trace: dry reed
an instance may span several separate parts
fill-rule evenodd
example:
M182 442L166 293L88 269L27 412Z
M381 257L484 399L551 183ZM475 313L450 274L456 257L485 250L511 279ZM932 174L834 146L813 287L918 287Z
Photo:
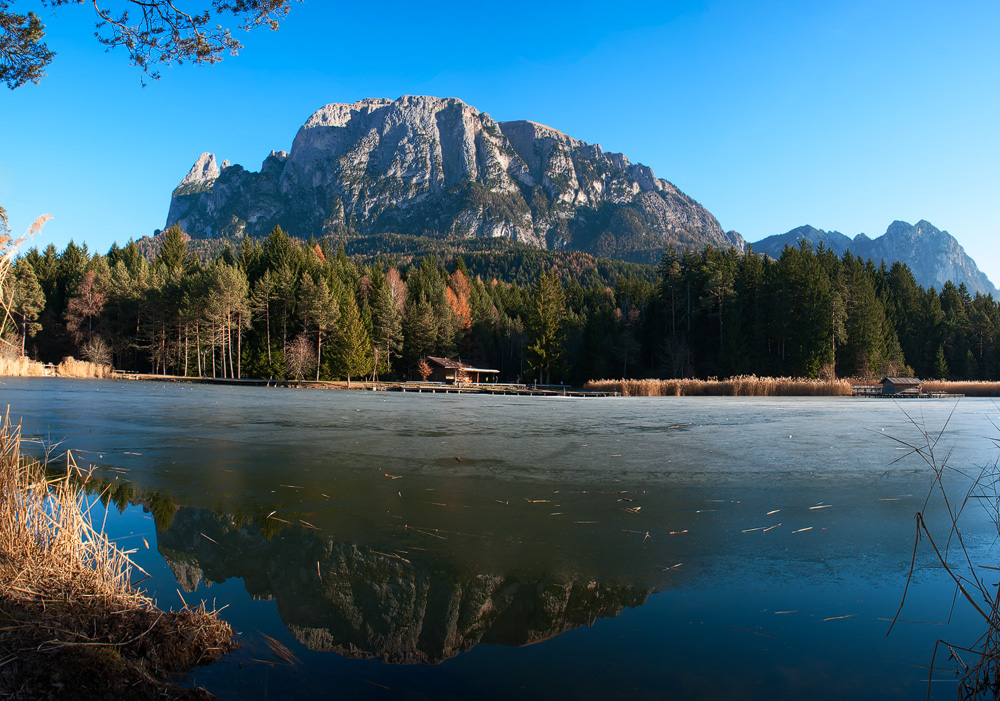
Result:
M106 365L100 365L88 361L78 360L72 357L67 357L55 367L31 360L23 356L8 354L0 354L0 376L40 377L45 376L52 376L70 378L88 378L105 379L113 377L113 367Z
M921 387L922 392L939 392L951 394L960 394L972 397L1000 397L1000 382L968 381L944 381L930 380L923 383Z
M0 696L47 697L54 685L72 687L77 698L103 698L111 691L137 685L138 698L154 698L165 692L201 698L199 693L178 688L166 678L197 664L217 659L232 646L232 629L203 606L172 612L160 611L151 599L130 584L136 567L122 551L91 523L90 510L92 503L75 483L85 476L68 457L66 473L51 478L45 466L22 456L20 431L5 417L0 428L0 619L0 656L6 661L0 669Z
M56 375L60 377L85 378L89 378L106 379L112 377L113 373L112 367L107 365L101 365L87 361L74 359L73 357L66 357L55 369Z
M21 457L19 429L10 427L9 418L5 418L0 434L0 595L10 598L13 593L26 591L45 592L48 597L87 592L88 598L98 597L103 603L146 606L149 601L129 586L132 564L104 535L92 527L86 502L70 482L70 465L65 476L48 479L41 465Z
M828 380L780 377L760 377L753 375L744 375L721 380L705 380L693 379L599 380L586 382L584 390L606 392L616 392L624 396L748 396L752 397L769 396L852 396L851 382L845 379Z
M19 376L23 377L32 376L45 376L49 373L45 365L39 362L31 360L23 356L6 354L0 354L0 376Z

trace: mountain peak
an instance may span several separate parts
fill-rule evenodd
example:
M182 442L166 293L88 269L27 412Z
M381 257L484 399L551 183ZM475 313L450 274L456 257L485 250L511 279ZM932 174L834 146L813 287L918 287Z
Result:
M578 250L640 262L657 262L667 244L696 249L707 244L743 249L744 242L738 234L727 235L709 212L666 180L658 179L648 167L569 136L553 128L528 120L500 122L458 99L407 95L395 99L369 98L352 103L330 103L313 112L297 132L290 153L271 152L257 174L235 166L219 171L211 154L204 154L172 196L167 226L176 223L194 236L211 237L232 233L266 235L276 224L300 237L331 235L363 236L385 233L504 237L543 248Z
M971 292L997 295L997 289L964 250L954 237L925 220L920 220L915 226L899 219L889 225L885 234L873 239L862 233L852 239L837 232L828 233L810 226L799 227L784 234L768 237L754 244L754 249L776 258L780 256L785 244L807 239L814 247L821 241L840 256L847 250L864 259L870 258L877 262L884 261L888 264L899 261L906 264L912 271L918 283L925 287L941 288L949 279L956 285L964 283Z
M180 182L174 192L174 196L197 193L209 189L213 182L220 176L220 169L216 162L215 154L204 152L198 157L188 173Z

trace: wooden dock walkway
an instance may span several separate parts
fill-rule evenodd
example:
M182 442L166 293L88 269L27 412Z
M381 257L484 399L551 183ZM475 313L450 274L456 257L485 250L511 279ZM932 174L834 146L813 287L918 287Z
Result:
M884 399L941 399L964 398L965 394L955 394L940 392L919 393L921 394L911 393L883 394L859 394L853 396L861 396L869 398Z
M616 392L607 392L587 391L561 386L541 386L506 384L453 385L447 384L406 382L408 383L397 383L393 386L387 387L387 391L427 393L507 395L526 396L593 397L615 397L620 395Z
M363 391L386 391L410 393L451 394L476 394L563 397L611 397L620 396L617 392L586 391L566 386L492 383L476 384L452 384L429 382L391 382L353 381L350 386L342 381L287 380L246 378L220 378L146 374L124 371L115 371L113 379L145 381L244 386L297 388L344 389Z
M916 392L884 393L882 385L852 385L852 395L856 397L861 397L879 399L944 399L961 398L965 396L964 394L956 394L941 392Z

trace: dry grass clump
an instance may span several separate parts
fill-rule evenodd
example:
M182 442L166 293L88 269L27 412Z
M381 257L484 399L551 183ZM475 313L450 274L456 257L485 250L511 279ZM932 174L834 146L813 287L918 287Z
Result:
M54 373L51 365L47 367L43 364L20 355L0 354L0 375L11 377L73 377L106 379L112 376L114 372L110 365L103 365L73 358L63 358L62 362L56 365Z
M623 396L833 396L852 396L851 383L845 379L835 379L831 380L781 377L758 377L754 375L744 375L721 380L675 379L617 380L599 380L586 382L584 390L607 392L617 392Z
M161 612L150 598L130 585L134 567L127 555L91 524L88 501L70 479L71 460L66 474L56 478L47 477L45 467L20 455L20 432L5 418L0 426L0 695L22 698L58 697L63 688L75 698L107 698L117 691L139 698L181 697L200 698L205 692L183 689L170 682L168 678L197 664L216 660L232 646L232 628L202 606L174 612Z
M23 356L10 354L0 354L0 376L46 376L46 368L42 363L31 360Z
M66 357L56 366L53 373L51 367L25 357L4 352L0 357L0 376L12 376L31 377L52 376L74 378L88 378L105 379L113 377L113 368L108 365L103 365L70 357Z
M101 365L68 357L56 366L53 373L50 366L46 367L43 363L31 360L23 356L8 354L0 354L0 376L40 377L53 375L58 377L107 379L113 376L113 369L107 365Z
M107 365L101 365L91 362L82 360L78 360L72 357L66 357L56 367L56 375L60 377L85 378L89 378L106 379L112 377L113 369Z
M932 381L925 381L920 389L924 392L939 392L977 397L1000 397L1000 382L968 381Z

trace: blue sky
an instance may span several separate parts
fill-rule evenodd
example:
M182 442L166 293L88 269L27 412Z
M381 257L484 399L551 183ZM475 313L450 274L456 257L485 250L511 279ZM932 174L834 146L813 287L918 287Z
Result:
M72 238L99 251L152 232L165 223L171 191L203 150L256 171L271 149L288 149L300 124L324 103L415 94L458 97L499 120L531 119L646 164L707 207L723 225L752 241L805 224L849 234L881 235L893 220L927 220L953 234L996 284L1000 282L1000 219L995 212L1000 186L1000 3L867 0L863 2L759 1L568 3L338 3L310 0L295 5L280 31L238 32L246 48L213 67L176 66L162 70L163 78L142 88L141 75L120 50L106 54L93 38L93 11L86 4L45 11L35 0L16 0L14 9L39 11L56 57L42 83L0 93L0 197L18 234L40 213L54 216L35 244L63 246Z

